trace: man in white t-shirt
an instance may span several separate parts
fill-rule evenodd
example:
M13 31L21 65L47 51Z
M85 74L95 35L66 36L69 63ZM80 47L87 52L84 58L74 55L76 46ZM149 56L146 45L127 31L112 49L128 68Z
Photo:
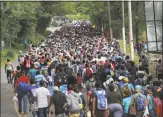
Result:
M50 93L48 89L44 87L44 83L45 83L42 79L40 82L40 87L36 89L36 94L38 106L39 117L47 117L47 108L49 104L50 100Z

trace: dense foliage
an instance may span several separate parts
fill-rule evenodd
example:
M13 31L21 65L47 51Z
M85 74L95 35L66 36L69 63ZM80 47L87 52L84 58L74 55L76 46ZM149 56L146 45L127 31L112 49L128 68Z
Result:
M107 30L109 26L108 17L108 3L103 1L97 2L58 2L50 1L52 2L45 2L41 1L43 2L1 2L1 24L2 22L1 29L1 40L4 40L7 45L11 47L13 42L14 43L23 43L23 40L26 39L33 40L31 39L36 37L34 36L39 34L43 35L45 33L46 27L50 24L52 16L61 16L65 15L72 19L90 19L94 25L101 27L103 23L104 28ZM145 26L144 19L144 9L143 2L132 2L133 29L134 37L136 37L140 39L145 38L144 35ZM122 2L110 2L110 7L111 17L113 33L114 37L121 38L122 36L121 32L122 22ZM128 37L128 9L127 2L125 2L125 15L126 33L126 37Z

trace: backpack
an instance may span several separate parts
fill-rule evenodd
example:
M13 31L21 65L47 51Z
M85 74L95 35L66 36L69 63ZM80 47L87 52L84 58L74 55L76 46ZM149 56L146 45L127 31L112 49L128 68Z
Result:
M145 100L140 93L139 95L138 93L138 97L137 95L135 103L136 105L136 110L138 111L145 110L146 105L146 101Z
M158 97L154 97L151 95L150 94L151 99L152 97L153 107L155 111L157 116L160 116L162 113L162 102Z
M97 98L97 109L102 110L106 110L107 108L107 98L105 96L105 90L101 90L99 91L95 91Z
M36 89L37 87L38 89L37 85L32 86L28 87L30 88L29 98L30 96L30 103L32 104L37 100L36 96L34 92Z
M30 68L31 67L30 62L30 60L26 60L26 68Z
M64 84L60 86L59 89L62 93L67 94L68 89L67 88L67 84Z
M18 87L17 87L19 91L20 91L27 94L28 93L30 92L30 85L26 83L22 82L19 82Z
M65 113L65 109L62 107L65 105L66 101L66 95L62 93L59 91L55 93L54 93L52 97L52 100L55 105L56 106L59 108L55 108L55 114L61 114Z
M68 112L72 113L76 112L80 112L80 111L82 108L81 109L80 104L82 104L82 101L80 96L79 95L79 94L72 92L67 95L70 101L70 105L68 105Z
M123 85L121 89L122 97L125 98L131 95L131 92L128 86L129 85ZM129 92L127 96L125 93L125 92Z
M87 68L86 71L86 76L89 77L92 75L92 72L90 68Z

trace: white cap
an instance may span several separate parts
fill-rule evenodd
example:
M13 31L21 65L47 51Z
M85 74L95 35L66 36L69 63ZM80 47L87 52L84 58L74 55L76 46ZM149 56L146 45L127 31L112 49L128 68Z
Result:
M54 91L59 91L59 90L58 86L54 86Z
M123 76L119 76L119 78L117 79L121 80L126 77Z

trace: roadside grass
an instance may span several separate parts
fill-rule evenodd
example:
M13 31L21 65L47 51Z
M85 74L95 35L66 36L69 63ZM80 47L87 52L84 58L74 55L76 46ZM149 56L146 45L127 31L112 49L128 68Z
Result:
M136 51L134 51L134 60L137 65L139 61L139 57ZM130 56L130 46L129 43L128 45L126 41L126 54ZM123 51L123 40L119 40L121 50Z
M27 46L27 49L24 49L24 45L23 44L19 44L17 43L16 42L15 47L10 48L6 48L2 49L0 54L1 60L1 68L4 67L7 59L10 59L11 63L12 62L18 58L19 51L22 51L23 53L27 51L28 48ZM36 45L40 45L39 44L43 38L43 36L36 34L37 35L33 35L28 38L30 39L26 41L29 42L28 45L29 47L30 42L31 42Z

